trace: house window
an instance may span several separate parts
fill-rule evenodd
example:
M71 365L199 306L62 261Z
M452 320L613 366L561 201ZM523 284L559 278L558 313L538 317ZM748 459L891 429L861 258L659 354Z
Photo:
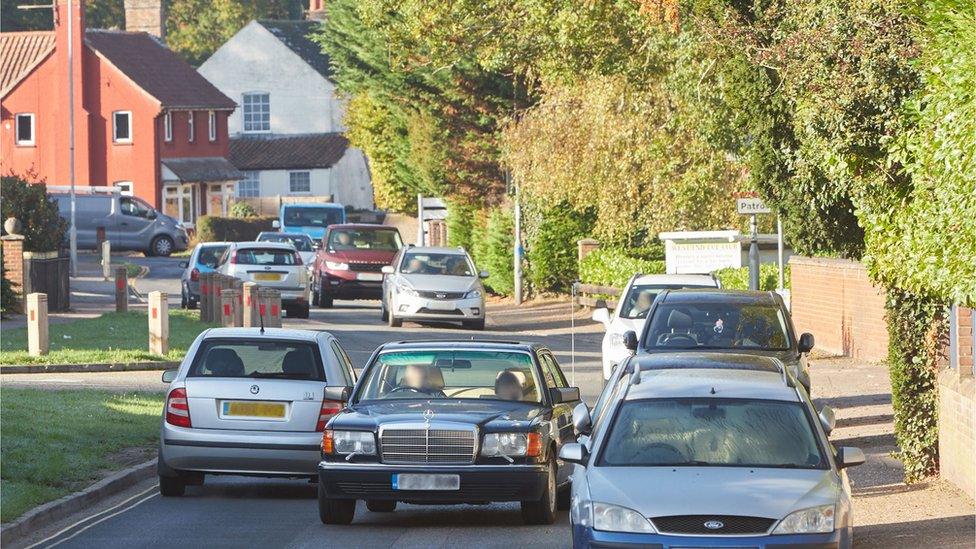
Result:
M217 137L217 124L216 115L215 111L208 111L208 132L209 140L212 142L216 141Z
M243 132L270 132L270 95L267 93L245 93L243 96Z
M168 142L172 141L173 136L172 131L172 113L168 111L164 115L164 141Z
M193 142L195 137L194 118L194 111L188 111L188 141Z
M121 195L126 196L133 196L133 183L130 181L119 181L114 183L114 187L118 189Z
M255 171L244 171L245 177L237 183L237 197L242 198L256 197L260 196L260 191L259 172Z
M131 111L115 111L113 114L113 141L117 143L132 143L132 132L131 123L132 115Z
M35 119L34 114L30 113L16 114L16 141L17 145L33 146L35 143Z
M289 172L289 192L294 194L301 193L310 193L310 172L304 171L300 172Z

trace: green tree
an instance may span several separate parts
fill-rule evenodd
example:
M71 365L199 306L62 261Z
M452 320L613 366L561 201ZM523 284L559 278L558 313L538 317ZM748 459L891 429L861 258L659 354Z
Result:
M60 217L57 200L48 197L45 185L38 183L31 183L21 177L9 175L0 177L0 216L4 221L11 216L21 220L25 251L57 251L64 241L68 223Z
M0 0L0 11L4 15L0 19L0 30L7 32L41 30L53 30L53 9L22 9L18 6L30 5L32 2L23 0ZM124 0L87 0L85 4L86 25L90 28L109 29L124 29L125 25L124 8ZM45 4L39 2L33 2L41 5Z

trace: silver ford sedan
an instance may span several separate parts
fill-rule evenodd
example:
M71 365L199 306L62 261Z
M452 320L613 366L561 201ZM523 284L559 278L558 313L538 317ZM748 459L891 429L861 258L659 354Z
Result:
M181 496L187 484L202 484L205 474L240 474L264 476L316 477L323 429L327 421L344 407L348 389L356 381L352 363L336 338L327 332L287 329L217 328L205 331L197 337L179 368L163 373L163 382L171 382L163 413L158 460L159 485L162 496Z

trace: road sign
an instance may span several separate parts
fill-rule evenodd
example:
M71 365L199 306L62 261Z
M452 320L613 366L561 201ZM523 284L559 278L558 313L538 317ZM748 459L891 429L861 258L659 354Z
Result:
M768 214L773 212L764 203L761 198L737 198L736 201L737 213L744 215Z

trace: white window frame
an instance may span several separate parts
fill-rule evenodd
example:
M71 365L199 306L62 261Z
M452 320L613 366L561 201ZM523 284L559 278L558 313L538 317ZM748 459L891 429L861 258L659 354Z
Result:
M133 142L133 128L132 121L133 119L131 111L113 111L112 116L112 131L113 143L127 144ZM117 117L120 115L125 115L128 119L128 137L124 138L118 138L118 132Z
M172 125L172 111L167 111L164 115L164 141L171 142L173 138Z
M298 171L292 171L288 172L289 178L289 194L311 194L311 172L307 170L302 170ZM293 176L302 174L307 175L308 190L302 191L295 191L293 188Z
M132 181L116 181L113 185L119 192L121 196L134 196L134 187Z
M214 143L217 139L217 124L216 113L213 109L208 112L208 133L209 141Z
M270 103L270 92L260 91L251 91L242 94L241 114L242 118L242 129L243 133L256 134L271 132ZM248 98L253 96L265 96L267 99L267 128L253 129L254 119L254 113L249 111L249 109L253 110L253 106L254 102L252 101L250 106L248 103ZM248 117L251 117L250 123L252 124L252 129L248 129ZM263 108L260 114L264 115ZM262 100L261 105L265 104Z
M188 117L188 142L194 142L195 136L195 122L194 111L187 111Z
M245 177L237 183L236 196L239 198L249 198L261 196L260 173L259 171L246 170L244 171ZM253 189L249 184L254 184ZM248 184L247 186L241 184L243 183Z
M17 146L34 146L36 143L36 119L34 113L19 113L14 116L15 130L15 141ZM20 119L23 117L29 118L30 122L30 139L22 139L20 135Z

